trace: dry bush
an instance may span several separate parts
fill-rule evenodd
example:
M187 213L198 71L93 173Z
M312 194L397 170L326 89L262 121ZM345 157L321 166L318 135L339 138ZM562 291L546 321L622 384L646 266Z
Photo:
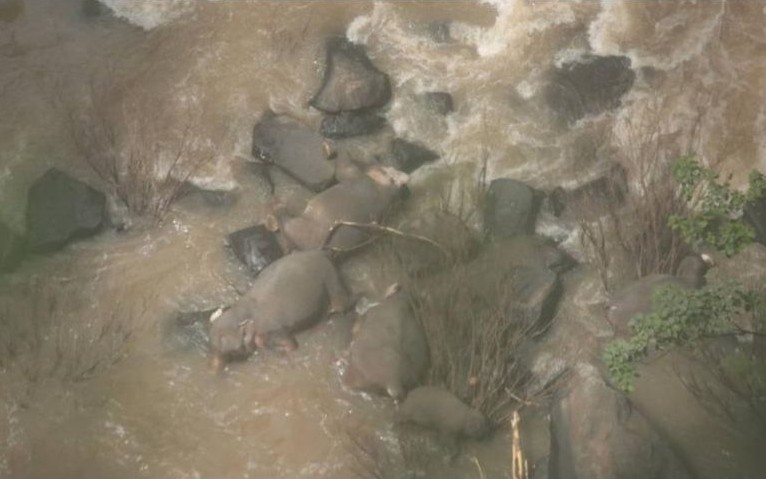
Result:
M664 134L665 129L661 109L652 102L648 102L645 113L636 119L628 119L616 126L622 133L619 138L615 135L605 135L598 139L602 151L607 150L610 157L627 171L627 193L622 204L604 198L599 192L593 192L591 197L583 199L574 212L579 228L583 248L590 253L600 271L602 282L607 292L612 288L611 279L615 277L619 280L640 277L655 273L673 273L687 251L687 247L679 233L670 228L668 221L672 215L684 214L686 206L680 197L671 173L672 162L686 151L679 151L674 139ZM607 177L607 189L613 197L619 196L617 192L625 187L617 177ZM611 259L617 255L627 259L627 271L615 271L616 265ZM591 213L601 204L606 206L603 216L593 219Z
M55 285L34 281L0 298L0 359L0 370L17 372L25 383L27 397L34 389L36 384L49 379L56 379L68 382L83 381L107 369L124 357L128 340L134 331L135 319L142 311L132 310L117 303L106 318L91 318L87 321L75 312L88 309L82 301L78 286Z
M466 265L456 264L441 274L417 280L409 287L418 294L413 295L413 307L416 317L421 321L428 339L431 363L427 383L442 386L485 414L493 423L500 424L510 416L512 407L524 399L529 374L518 358L521 347L533 334L534 322L513 314L513 299L499 284L497 294L475 294L466 284L470 276Z
M212 160L214 153L211 146L197 144L191 135L200 122L200 117L189 108L181 115L183 122L175 129L175 110L169 94L159 98L145 99L128 97L125 87L131 83L128 79L119 82L115 70L108 70L100 75L93 75L83 98L64 97L64 89L57 86L57 102L64 112L71 138L79 156L108 187L113 195L124 203L132 214L152 218L156 223L162 219L188 179L204 164Z

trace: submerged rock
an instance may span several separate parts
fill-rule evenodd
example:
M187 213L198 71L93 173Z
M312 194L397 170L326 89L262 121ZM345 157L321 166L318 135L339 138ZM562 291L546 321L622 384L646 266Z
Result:
M439 158L438 154L423 146L398 138L393 140L390 153L384 157L382 163L395 168L406 173L411 173L420 167L424 164L432 162Z
M334 164L327 160L332 153L331 145L317 133L285 117L279 117L268 111L254 129L252 154L256 159L275 166L307 187L315 192L321 191L332 183L335 169Z
M275 234L270 231L263 225L257 225L231 233L228 237L228 243L236 258L244 264L253 276L257 275L267 266L282 256L282 251Z
M572 123L586 116L600 113L618 107L624 94L632 88L636 75L632 69L630 59L622 56L602 56L588 55L579 60L567 63L553 69L549 75L549 81L543 91L545 101L552 110L559 121L563 123Z
M24 246L23 239L9 228L4 223L0 222L0 273L13 271L22 261L24 252Z
M372 112L342 112L338 114L325 116L322 121L320 127L320 132L322 136L333 139L340 139L372 134L383 128L386 124L385 118Z
M614 478L631 479L658 478L679 479L692 477L682 462L676 455L668 442L658 433L641 413L635 409L627 398L606 385L593 365L581 364L578 371L570 381L568 393L555 405L551 418L551 440L550 475L551 479L603 479Z
M27 231L30 248L34 251L52 251L62 247L71 240L92 236L98 232L105 220L106 196L101 192L53 167L36 181L29 190L26 215Z
M500 178L492 181L487 192L485 210L485 228L488 234L493 237L505 238L525 234L533 234L535 222L541 202L541 198L534 189L522 182L508 178Z
M384 106L391 98L391 89L388 76L377 69L370 60L366 54L363 47L352 43L345 38L335 38L328 41L325 72L321 87L309 104L326 113L336 113Z
M435 114L445 116L454 111L454 107L452 95L447 92L433 91L435 92L426 92L419 95L418 98L422 103L426 109Z

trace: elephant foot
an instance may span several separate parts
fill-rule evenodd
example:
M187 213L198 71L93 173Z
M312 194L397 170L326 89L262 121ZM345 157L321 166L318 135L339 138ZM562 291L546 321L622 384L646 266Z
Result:
M290 352L296 350L298 347L297 341L291 336L282 336L276 339L275 348L281 351L286 352Z

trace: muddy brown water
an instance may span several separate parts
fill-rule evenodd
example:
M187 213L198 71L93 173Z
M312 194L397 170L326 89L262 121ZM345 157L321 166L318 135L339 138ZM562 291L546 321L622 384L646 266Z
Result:
M541 188L582 183L602 170L604 155L579 151L583 138L609 132L619 155L648 141L642 125L656 125L652 133L670 152L692 146L706 159L719 162L739 181L754 167L766 172L766 87L766 6L759 2L509 1L307 2L172 0L105 0L119 16L85 16L79 0L0 1L0 218L22 232L26 189L49 166L60 166L98 184L98 180L77 158L60 105L62 95L78 99L94 76L110 72L125 81L117 105L136 105L141 118L170 135L191 124L196 148L215 152L195 181L209 187L238 189L239 202L225 209L181 201L161 226L120 233L108 232L51 256L27 262L18 272L0 278L0 318L7 330L38 331L37 344L26 336L17 343L39 345L0 367L0 477L352 477L355 461L343 438L348 430L359 430L384 445L393 442L390 402L345 391L339 380L350 319L338 317L299 337L300 349L292 354L264 353L231 368L222 378L210 374L203 354L170 352L162 344L158 323L177 309L210 308L233 301L250 281L223 248L224 234L258 222L269 196L264 184L248 174L242 160L249 156L251 127L266 108L292 115L316 127L320 116L305 107L321 76L323 39L342 33L365 45L376 64L391 75L396 97L386 116L395 132L439 151L443 160L415 174L412 202L439 200L444 177L471 181L481 158L488 157L490 177L512 175ZM546 67L589 49L601 54L625 54L644 72L620 109L560 130L537 104L525 100L536 92ZM510 462L508 435L500 431L492 441L470 446L449 471L464 477L480 476L472 457L476 457L488 478L506 476ZM445 119L432 117L413 106L412 95L433 89L452 92L457 111ZM432 23L449 22L451 42L435 42Z

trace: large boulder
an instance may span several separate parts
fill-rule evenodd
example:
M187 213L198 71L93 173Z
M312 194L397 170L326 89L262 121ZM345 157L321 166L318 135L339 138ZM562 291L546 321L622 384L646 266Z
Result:
M669 444L653 427L641 413L634 408L628 398L607 386L594 366L582 362L570 381L567 393L554 407L551 417L551 440L550 479L633 479L656 478L678 479L692 477L683 463L676 455Z
M0 222L0 273L12 271L17 267L23 258L24 248L23 239L8 227L4 223Z
M275 115L268 111L262 119L254 128L252 154L258 160L274 166L313 191L318 192L330 185L334 178L334 163L328 160L332 152L331 145L320 135L308 128L288 118Z
M386 123L385 118L372 112L362 112L350 111L324 117L320 126L320 132L322 136L333 139L343 139L372 134L378 131L384 127Z
M395 168L406 173L411 173L423 165L434 161L439 158L439 155L431 150L419 144L407 141L400 138L395 138L391 144L391 151L383 157L382 163Z
M549 74L549 80L543 90L544 99L558 120L563 123L572 123L586 116L600 113L620 106L622 96L632 88L636 75L632 69L630 59L622 56L604 56L588 55L575 61L565 63L559 67L554 68Z
M377 69L367 56L362 46L353 44L345 38L334 38L328 42L325 72L321 87L310 103L314 107L326 113L338 113L342 111L351 111L384 106L388 102L391 96L391 89L388 76Z
M540 327L547 325L554 315L562 292L562 288L559 274L569 269L573 264L572 260L549 240L535 236L518 236L505 240L498 240L487 246L468 266L469 272L465 286L471 288L477 296L489 302L493 302L500 291L510 295L509 308L506 312L509 319Z
M30 248L34 251L43 252L59 249L71 240L91 236L98 232L105 220L106 196L101 192L53 167L36 181L29 190L26 214L27 234Z
M237 259L245 265L250 273L254 276L258 275L264 268L282 256L282 250L274 233L270 231L263 225L258 225L232 232L228 237L228 244Z
M535 222L541 202L541 197L534 189L522 182L508 178L501 178L491 181L486 197L484 218L486 231L490 236L498 238L506 238L518 235L534 233Z

